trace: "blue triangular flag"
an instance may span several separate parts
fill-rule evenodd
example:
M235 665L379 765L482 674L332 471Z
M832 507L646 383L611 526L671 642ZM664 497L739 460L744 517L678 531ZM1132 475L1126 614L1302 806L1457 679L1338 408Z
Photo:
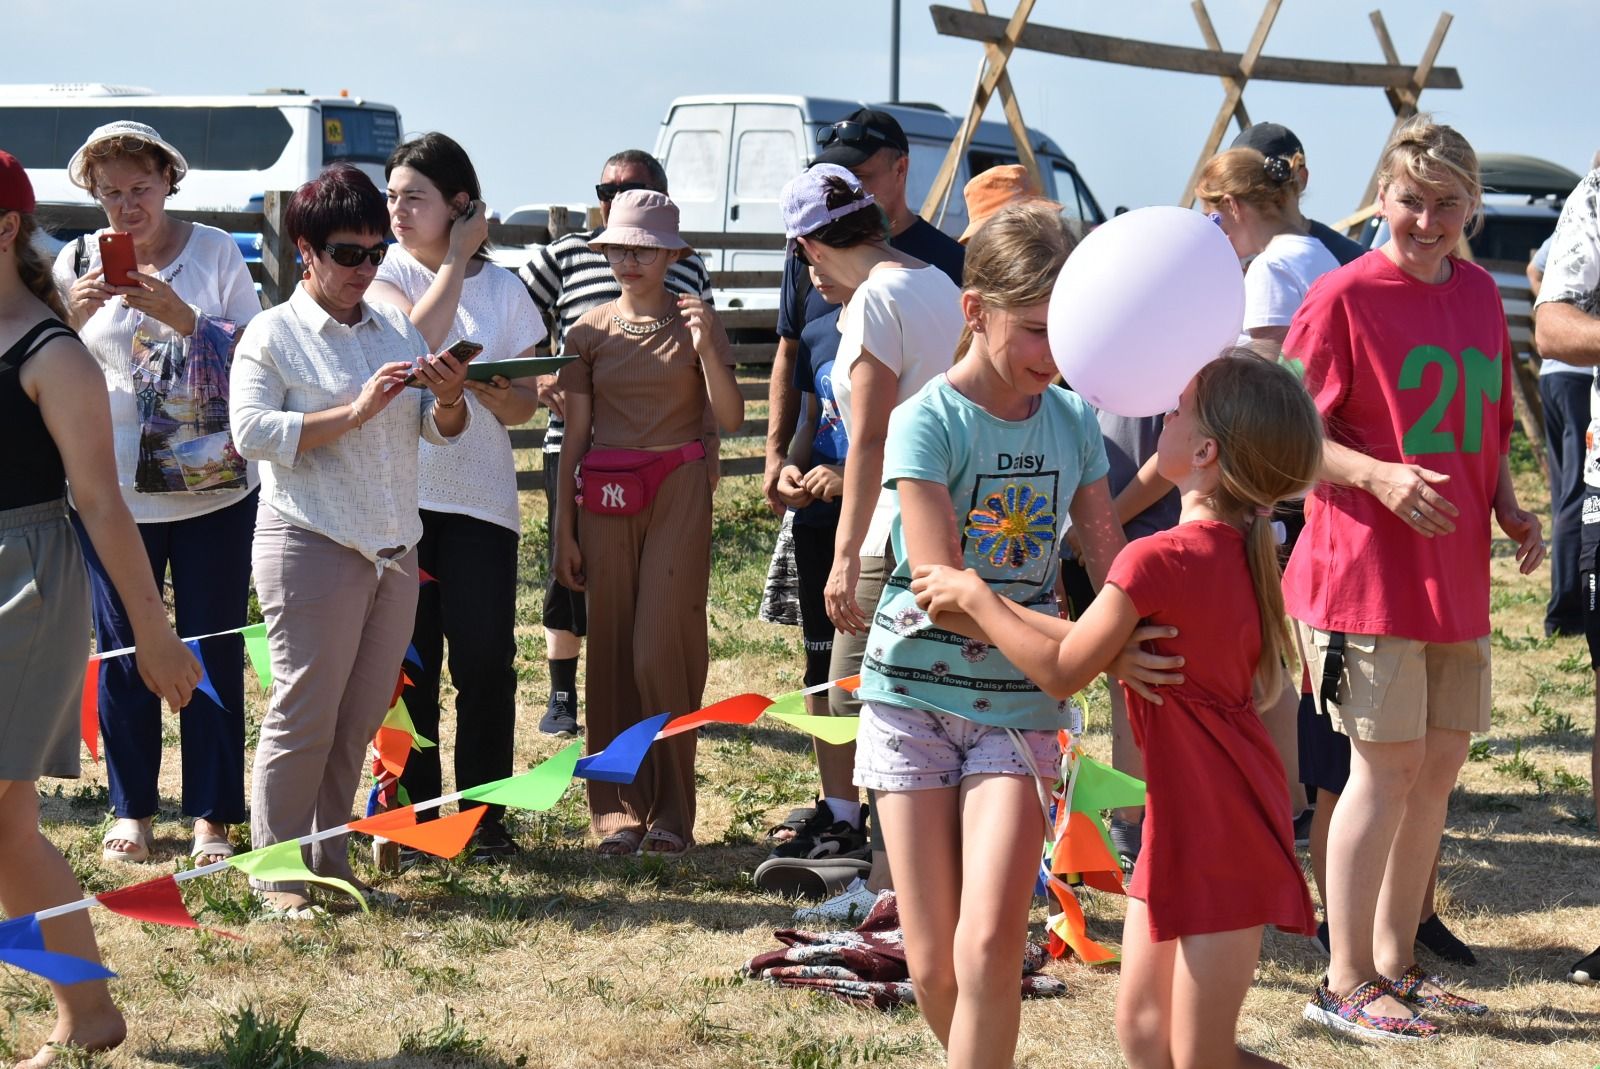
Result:
M425 665L415 648L414 644L409 644L404 659L404 663L409 663L414 664L420 669L425 669Z
M370 791L366 805L364 815L369 818L375 815L378 811L378 804L381 787L381 783L374 783Z
M116 974L100 964L70 955L46 950L36 913L0 923L0 960L57 984L66 986L92 980L114 979Z
M192 639L185 642L185 644L195 656L201 667L202 675L196 689L210 698L218 707L226 711L226 707L220 698L211 680L201 653L198 639Z
M672 714L663 713L630 726L612 740L603 751L579 759L574 770L574 776L610 783L628 784L633 781L646 752L654 741L655 736Z

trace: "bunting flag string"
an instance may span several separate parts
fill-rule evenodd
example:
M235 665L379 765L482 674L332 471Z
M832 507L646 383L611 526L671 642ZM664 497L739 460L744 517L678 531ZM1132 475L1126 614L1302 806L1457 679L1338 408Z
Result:
M115 976L100 964L45 950L38 922L98 905L141 922L200 928L183 903L177 884L234 868L261 882L316 882L343 890L368 909L357 888L345 881L321 876L306 867L303 846L352 832L381 836L445 858L465 850L486 809L479 804L438 819L421 821L418 815L462 800L541 812L556 806L575 777L618 783L632 782L652 743L714 723L749 725L766 715L835 744L854 740L858 719L805 714L805 698L836 685L856 689L860 677L849 677L770 699L758 694L739 694L685 715L658 714L629 727L601 751L582 757L583 742L574 741L522 774L413 804L405 801L397 778L410 749L433 744L417 736L414 724L398 699L383 729L385 758L379 769L403 805L206 865L0 923L0 960L61 984ZM1093 886L1121 892L1121 874L1099 821L1098 810L1143 803L1143 784L1084 756L1067 734L1069 775L1055 787L1056 814L1047 851L1046 881L1062 908L1048 920L1053 954L1060 956L1069 949L1089 964L1116 960L1116 955L1088 939L1081 909L1061 874L1077 871Z

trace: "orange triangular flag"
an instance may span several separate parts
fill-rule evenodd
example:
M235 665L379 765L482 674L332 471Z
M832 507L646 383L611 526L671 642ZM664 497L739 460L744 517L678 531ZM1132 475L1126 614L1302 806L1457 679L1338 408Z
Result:
M412 738L409 733L395 728L379 726L375 734L372 744L379 761L388 772L397 777L403 774L407 758L412 747Z
M1097 943L1087 935L1085 918L1080 905L1071 890L1064 882L1052 877L1049 883L1061 907L1061 912L1050 917L1047 926L1050 936L1050 950L1053 956L1061 957L1068 948L1086 964L1099 964L1117 961L1118 955Z
M427 822L417 822L414 806L387 812L350 824L351 831L379 834L388 839L440 857L454 857L465 848L477 826L487 811L486 806L470 807L450 816Z
M1080 812L1072 812L1065 833L1056 843L1051 869L1055 873L1081 873L1090 885L1121 894L1120 865L1110 853L1090 816ZM1090 881L1090 875L1116 873L1113 885L1109 887L1102 886L1103 881Z
M861 683L861 678L859 674L834 681L833 685L848 692L853 692L859 688Z

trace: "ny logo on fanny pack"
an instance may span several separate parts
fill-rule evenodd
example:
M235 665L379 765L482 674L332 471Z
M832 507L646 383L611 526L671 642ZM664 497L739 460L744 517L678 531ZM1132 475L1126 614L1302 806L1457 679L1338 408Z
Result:
M601 487L603 507L613 509L621 509L625 506L624 489L619 483L607 483Z

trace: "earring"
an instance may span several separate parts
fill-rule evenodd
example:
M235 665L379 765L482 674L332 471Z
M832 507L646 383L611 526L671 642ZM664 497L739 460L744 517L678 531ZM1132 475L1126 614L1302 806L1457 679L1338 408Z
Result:
M970 328L974 334L982 334L984 331L984 324L982 320L975 320L970 324Z

